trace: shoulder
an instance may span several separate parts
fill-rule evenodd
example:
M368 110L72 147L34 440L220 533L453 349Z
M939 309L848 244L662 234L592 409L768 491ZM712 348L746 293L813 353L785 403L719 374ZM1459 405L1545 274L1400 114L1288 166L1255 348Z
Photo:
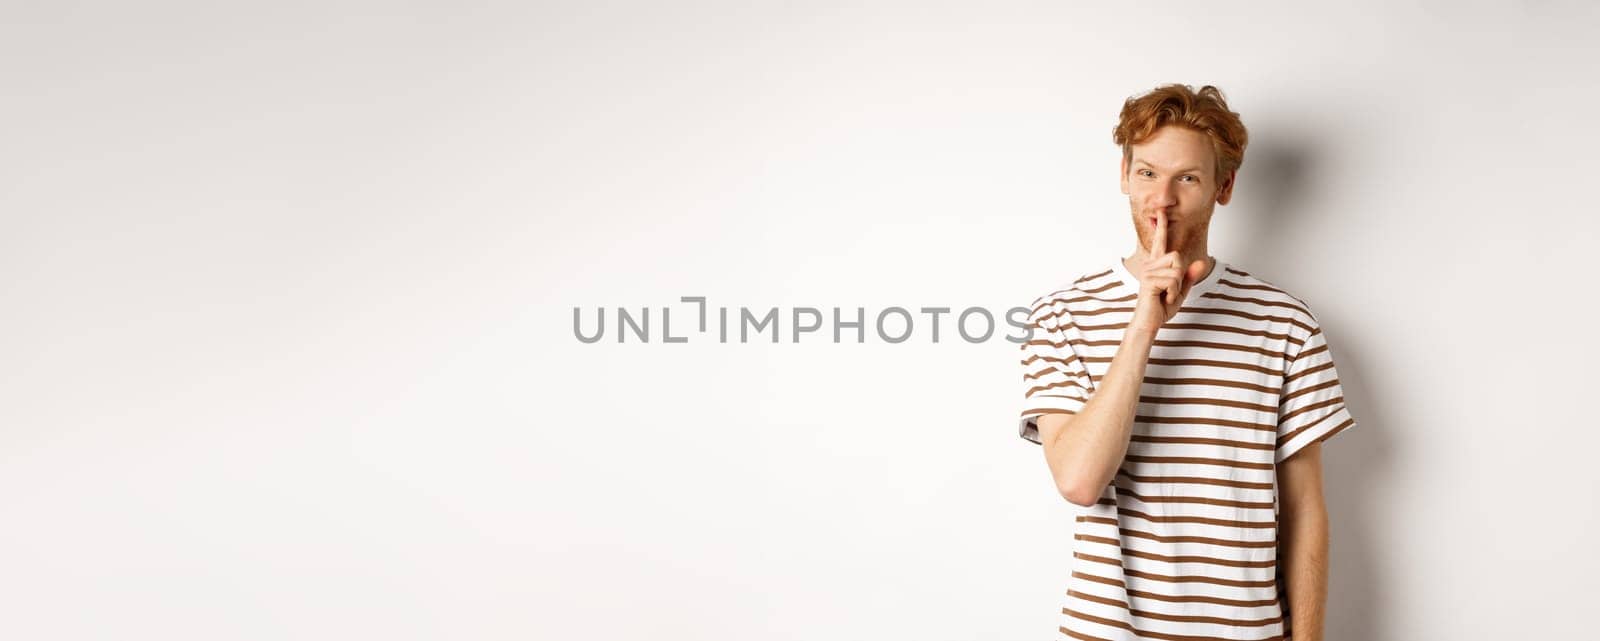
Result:
M1221 276L1218 292L1226 296L1237 299L1248 299L1261 305L1282 310L1282 314L1290 319L1290 323L1308 331L1317 324L1309 304L1306 300L1292 293L1287 289L1252 271L1236 265L1229 264L1224 267L1224 272Z
M1031 298L1027 304L1030 323L1049 329L1055 326L1057 320L1070 317L1071 309L1075 304L1093 298L1116 284L1115 270L1109 266L1099 266L1091 269L1081 269L1058 281L1047 290Z

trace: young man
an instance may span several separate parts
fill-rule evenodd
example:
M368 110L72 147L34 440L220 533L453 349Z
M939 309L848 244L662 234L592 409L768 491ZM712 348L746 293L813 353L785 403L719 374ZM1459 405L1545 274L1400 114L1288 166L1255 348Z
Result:
M1020 423L1022 437L1040 444L1060 495L1080 508L1059 632L1072 639L1254 640L1321 641L1328 565L1328 524L1321 487L1320 443L1356 424L1348 410L1325 337L1306 302L1240 268L1208 255L1207 234L1214 207L1228 203L1247 140L1246 129L1215 86L1166 85L1125 102L1112 140L1122 146L1121 179L1138 241L1130 256L1117 257L1030 304L1033 338L1021 347L1025 401Z

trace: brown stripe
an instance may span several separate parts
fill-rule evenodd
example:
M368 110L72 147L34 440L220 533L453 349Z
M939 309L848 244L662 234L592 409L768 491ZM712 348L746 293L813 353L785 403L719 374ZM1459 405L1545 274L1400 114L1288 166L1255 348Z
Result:
M1264 337L1274 339L1284 339L1294 341L1293 337L1287 333L1277 333L1262 329L1249 329L1228 325L1208 323L1167 323L1161 326L1162 330L1190 329L1212 331L1250 336Z
M1287 340L1295 345L1301 345L1303 341L1286 332L1282 334L1264 329L1241 328L1232 324L1206 323L1167 323L1162 325L1162 329L1201 329L1205 331L1227 332L1244 336L1259 336ZM1079 331L1126 331L1129 323L1108 323L1106 324L1078 324ZM1214 312L1210 308L1204 312ZM1200 312L1199 308L1191 312Z
M1138 617L1150 619L1184 623L1203 623L1242 627L1258 627L1281 623L1283 616L1278 616L1261 619L1239 619L1219 617L1180 615L1176 615L1132 608L1128 603L1122 600L1080 592L1075 590L1069 590L1067 594L1083 600L1121 608Z
M1083 534L1074 534L1074 539L1100 543L1121 548L1121 542L1116 539Z
M1091 622L1127 630L1137 635L1167 641L1238 641L1240 640L1220 637L1189 635L1181 635L1155 632L1138 628L1129 623L1100 617L1069 609L1063 609L1064 613L1076 618ZM1283 637L1279 634L1274 636L1247 640L1248 641L1283 641Z
M1035 303L1051 298L1059 294L1075 291L1079 284L1105 276L1111 275L1114 269L1108 269L1098 273L1082 276L1073 281L1073 285L1067 288L1054 291L1035 299Z
M1309 356L1317 355L1329 351L1329 345L1325 342L1312 348L1298 353L1290 360L1291 364ZM1320 327L1310 335L1314 338L1320 332ZM1312 339L1308 338L1307 343Z
M1333 412L1317 421L1297 429L1281 438L1278 445L1280 449L1292 441L1294 437L1338 414L1338 412ZM1317 443L1322 441L1345 429L1355 422L1353 418L1347 418L1344 422L1334 428L1327 433L1306 444L1308 446L1313 443Z
M1082 302L1088 300L1107 300L1088 295L1103 292L1122 284L1122 280L1109 281L1099 285L1091 286L1084 285L1089 279L1080 279L1075 286L1064 290L1059 290L1041 297L1031 307L1031 311L1036 313L1046 307L1063 303ZM1082 293L1086 296L1064 297L1060 295L1073 293ZM1130 295L1125 299L1133 299L1137 296Z
M1093 274L1083 276L1076 280L1075 283L1080 283L1110 275L1114 272L1114 268L1109 268L1103 271Z
M1115 519L1104 517L1080 516L1076 517L1077 522L1086 522L1117 526L1119 534L1125 537L1139 538L1166 543L1197 543L1217 546L1256 549L1273 548L1277 547L1277 541L1273 540L1254 541L1183 535L1163 535L1123 526Z
M1261 285L1241 283L1224 278L1218 280L1219 284L1226 284L1239 289L1259 290L1282 294L1282 291L1269 285Z
M1034 316L1037 322L1056 319L1066 314L1075 317L1089 310L1072 310L1073 303L1095 302L1109 305L1110 304L1136 300L1135 296L1130 295L1111 298L1087 295L1070 298L1057 298L1050 301L1046 306L1053 305L1061 305L1061 309L1041 314L1043 307L1035 308L1034 313L1038 315ZM1120 283L1111 283L1115 285Z
M1021 412L1020 416L1025 417L1032 415L1063 414L1075 415L1077 412L1073 410L1054 408L1033 408L1031 409L1026 409Z
M1266 321L1270 323L1288 323L1299 327L1309 333L1313 333L1317 329L1291 316L1278 316L1259 314L1228 308L1206 307L1191 307L1185 304L1179 310L1199 314L1213 314L1238 317L1256 321ZM1081 330L1096 330L1126 329L1128 322L1100 325L1080 325ZM1134 312L1134 307L1124 307L1112 311L1121 311ZM1298 345L1302 342L1291 336L1287 339ZM1075 316L1080 316L1081 312L1074 312Z
M1170 563L1201 563L1229 567L1252 568L1276 568L1276 560L1256 561L1244 561L1218 558L1199 555L1164 555L1140 550L1123 548L1122 553L1127 556L1131 556Z
M1272 394L1279 393L1281 388L1239 381L1209 378L1172 378L1145 376L1143 380L1145 384L1210 386L1235 388Z
M1151 345L1161 347L1202 347L1222 350L1254 353L1272 357L1279 360L1287 360L1286 352L1249 345L1191 339L1182 340L1176 339L1157 339ZM1106 338L1108 339L1072 341L1072 344L1087 347L1113 347L1120 346L1121 338ZM1064 345L1054 345L1060 347Z
M1227 279L1220 279L1218 284L1225 284L1235 289L1261 291L1266 291L1277 294L1295 301L1300 304L1299 309L1310 317L1309 307L1303 300L1290 294L1286 291L1258 278L1241 273L1241 275L1255 280L1262 284L1249 284Z
M1322 442L1343 431L1355 423L1354 419L1350 418L1345 421L1328 432L1317 438L1310 443L1306 444L1306 446Z
M1058 626L1060 632L1064 633L1068 636L1081 641L1113 641L1111 640L1082 633L1071 630L1064 626Z
M1329 355L1328 359L1314 368L1304 369L1288 376L1283 377L1283 381L1286 384L1305 377L1313 372L1320 372L1333 366L1333 356ZM1307 356L1313 356L1319 353L1328 352L1328 344L1321 344L1314 348L1308 353L1302 353L1298 358L1307 358ZM1294 368L1294 364L1298 364L1298 360L1291 363L1285 371L1289 371Z
M1306 312L1299 305L1277 301L1272 301L1259 298L1244 296L1237 296L1211 291L1202 293L1200 298L1211 298L1236 302L1242 302L1255 304L1267 307L1284 308L1299 311L1303 313Z
M1224 334L1240 334L1240 336L1259 336L1271 339L1282 339L1297 345L1302 345L1302 340L1298 339L1287 332L1280 334L1262 329L1239 328L1233 324L1203 323L1167 323L1162 325L1162 331L1169 329L1196 329L1202 331L1224 332ZM1080 324L1079 331L1110 331L1110 329L1128 329L1128 323L1111 323L1109 324Z
M1141 395L1138 402L1171 405L1194 405L1245 409L1269 413L1276 415L1280 409L1273 406L1226 399L1174 397L1148 396Z
M1061 331L1068 329L1076 328L1075 322L1070 321L1065 325L1056 325L1052 327L1046 327L1041 323L1045 320L1048 320L1056 314L1037 317L1029 326L1029 328L1044 332Z
M1065 387L1082 389L1086 392L1090 391L1078 382L1070 379L1031 388L1026 391L1025 397L1031 396L1036 392Z
M1180 555L1176 556L1164 555L1125 547L1119 540L1106 537L1101 537L1083 534L1075 534L1073 539L1103 544L1118 547L1123 555L1130 556L1171 563L1203 563L1231 567L1264 568L1272 568L1277 567L1275 561L1244 561L1218 558L1199 555Z
M1208 366L1220 368L1244 370L1275 376L1282 376L1282 372L1274 368L1248 363L1208 359L1183 359L1151 357L1147 360L1147 364L1181 366ZM1081 359L1086 362L1105 363L1110 363L1114 356L1086 356ZM1092 379L1097 383L1103 376L1095 375Z
M1279 603L1277 599L1247 600L1240 600L1204 595L1167 595L1151 592L1131 589L1127 587L1124 581L1115 578L1105 577L1078 571L1072 571L1071 577L1077 579L1120 587L1124 589L1130 596L1176 603L1190 603L1194 602L1241 607L1264 607Z
M1123 567L1123 564L1120 560L1111 558L1085 554L1080 552L1074 552L1073 557L1081 559L1118 567Z
M1094 286L1085 286L1081 285L1074 289L1089 294L1099 293L1110 289L1121 284L1121 280L1117 280Z
M1239 501L1207 497L1175 495L1159 496L1141 494L1131 489L1117 484L1116 489L1123 494L1145 503L1169 503L1200 504L1251 509L1272 509L1275 504L1270 501L1263 502Z
M1287 404L1287 401L1307 393L1340 385L1338 379L1331 379L1320 384L1295 391L1280 398L1280 406Z
M1262 529L1277 528L1277 521L1246 521L1184 515L1152 515L1135 509L1119 506L1114 498L1107 497L1099 500L1096 504L1118 506L1118 513L1138 518L1155 523L1194 523L1239 528Z
M1149 424L1195 424L1214 425L1272 432L1276 432L1278 426L1274 423L1256 423L1224 419L1201 417L1171 417L1136 415L1135 420Z
M1292 324L1308 332L1313 330L1312 326L1292 316L1277 316L1266 314L1259 314L1228 308L1205 308L1207 312L1244 318L1260 321L1277 322ZM1291 337L1290 341L1300 342Z
M1186 476L1158 476L1136 475L1123 470L1119 474L1134 481L1144 483L1184 483L1214 485L1246 489L1265 490L1271 490L1275 487L1273 482L1251 482L1232 479ZM1269 446L1269 449L1277 449Z
M1329 347L1327 343L1325 342L1311 349L1296 354L1295 361L1297 361L1304 357L1316 355L1328 351ZM1320 332L1320 327L1311 334L1314 336Z
M1256 581L1227 579L1202 575L1180 575L1174 576L1164 575L1124 568L1123 573L1128 576L1156 581L1176 583L1201 583L1246 588L1262 588L1277 586L1276 578Z
M1137 462L1164 464L1180 464L1213 465L1245 469L1270 470L1276 469L1273 463L1255 463L1208 457L1149 456L1141 455L1127 455L1125 460Z
M1284 377L1285 389L1292 383L1311 374L1323 371L1328 369L1334 367L1333 361L1330 360L1319 365Z
M1080 331L1105 331L1114 330L1125 331L1129 324L1127 321L1120 323L1114 323L1102 325L1089 325L1079 324ZM1128 311L1132 311L1132 308L1127 308Z
M1262 450L1274 450L1275 446L1271 443L1261 443L1201 437L1162 436L1135 434L1130 436L1130 441L1157 444L1199 444L1218 445L1243 449Z
M1124 294L1113 299L1096 296L1088 296L1088 294L1098 294L1121 285L1123 280L1108 280L1096 285L1088 285L1088 280L1066 289L1057 289L1051 293L1034 299L1034 304L1030 305L1035 311L1055 305L1089 301L1136 301L1136 294ZM1075 294L1085 294L1085 296L1075 296Z
M1298 416L1310 412L1314 410L1342 404L1344 401L1342 395L1333 398L1304 406L1286 414L1280 419L1280 423L1285 423ZM1283 437L1279 439L1280 443L1286 440L1305 428L1303 427L1296 430L1289 436Z
M1038 340L1037 345L1049 345L1060 350L1070 345L1078 350L1078 352L1087 352L1091 345L1107 345L1107 342L1090 342L1090 340L1076 339L1068 338L1070 339L1054 340ZM1112 340L1109 345L1118 345L1117 340ZM1029 344L1034 344L1031 339Z
M1064 298L1059 295L1068 294L1078 291L1076 287L1065 290L1059 290L1036 300L1031 306L1031 315L1038 315L1041 310L1059 304L1081 301L1086 299L1086 297L1071 298Z
M1091 310L1076 310L1072 312L1075 319L1110 314L1131 313L1135 311L1135 308L1131 306L1125 307L1107 307ZM1131 301L1134 297L1130 295L1126 299ZM1121 324L1126 328L1126 323Z
M1065 374L1066 373L1054 366L1051 366L1034 373L1024 373L1023 378L1025 380L1033 380L1049 373L1056 372Z
M1158 339L1153 342L1153 346L1160 347L1199 347L1222 350L1255 353L1280 359L1284 356L1283 352L1259 347L1218 342L1214 341L1192 340L1166 340Z

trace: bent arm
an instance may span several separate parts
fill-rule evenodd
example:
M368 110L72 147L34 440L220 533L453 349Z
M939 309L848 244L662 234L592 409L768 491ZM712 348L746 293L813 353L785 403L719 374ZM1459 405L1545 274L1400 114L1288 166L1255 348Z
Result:
M1104 377L1077 414L1052 414L1041 416L1036 422L1040 439L1050 471L1062 496L1076 505L1089 506L1095 503L1106 486L1110 484L1126 455L1150 351L1154 341L1154 334L1130 329L1126 333Z

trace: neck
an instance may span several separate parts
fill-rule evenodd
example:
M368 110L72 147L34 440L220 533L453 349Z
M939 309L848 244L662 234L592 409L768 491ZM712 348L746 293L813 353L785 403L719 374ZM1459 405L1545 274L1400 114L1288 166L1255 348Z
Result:
M1215 260L1203 245L1195 248L1180 251L1180 260L1179 269L1184 270L1195 261L1200 261L1206 264L1206 268L1201 275L1201 280L1208 276L1215 267ZM1137 267L1150 258L1150 255L1146 248L1137 244L1133 254L1125 259L1125 266L1129 266L1129 271L1137 277L1141 275Z

